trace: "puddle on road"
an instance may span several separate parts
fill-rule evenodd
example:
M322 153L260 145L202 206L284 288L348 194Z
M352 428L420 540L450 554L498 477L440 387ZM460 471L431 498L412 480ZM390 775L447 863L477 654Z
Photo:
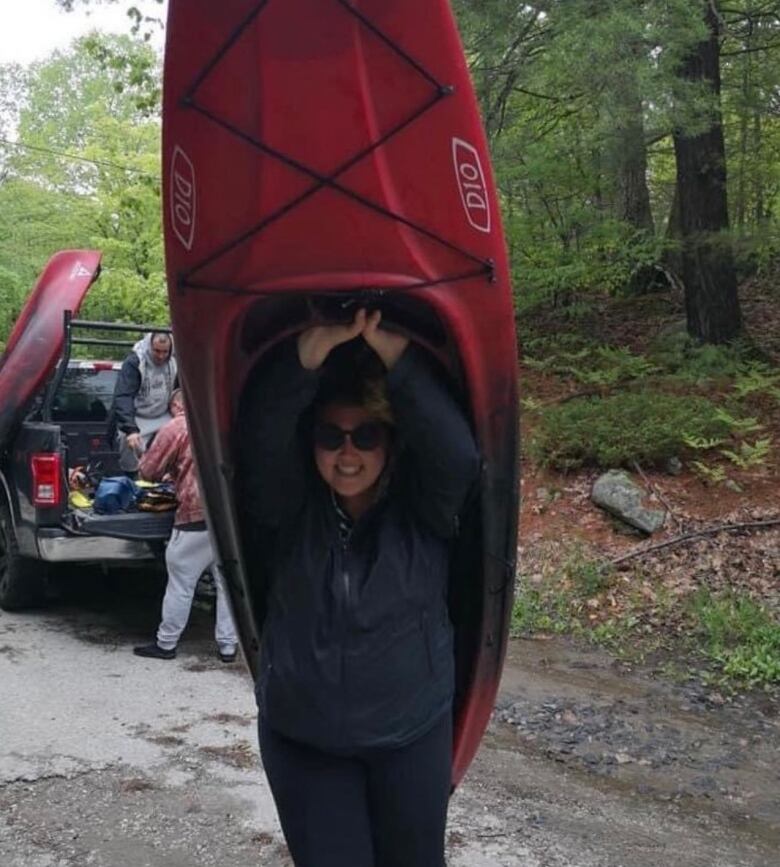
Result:
M732 827L780 847L780 732L777 700L765 695L736 697L731 703L713 704L710 691L697 684L676 685L637 669L627 670L604 652L561 639L546 641L520 640L511 643L496 712L485 742L488 747L516 752L553 762L599 790L675 804L681 812L717 814Z

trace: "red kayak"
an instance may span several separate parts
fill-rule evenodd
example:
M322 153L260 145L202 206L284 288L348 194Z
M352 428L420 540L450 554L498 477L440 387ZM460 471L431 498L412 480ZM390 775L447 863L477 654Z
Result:
M56 253L45 267L12 330L0 360L0 447L4 443L8 434L23 415L32 396L37 393L54 368L61 354L64 340L64 313L67 309L75 315L90 287L100 273L101 252L88 250L71 250Z
M484 463L479 497L466 515L454 557L451 613L456 627L458 675L453 782L458 783L475 753L493 707L505 650L515 574L517 493L517 360L511 292L498 203L479 113L454 20L446 0L170 0L164 84L164 180L166 252L172 320L204 492L250 667L256 668L264 613L263 582L245 568L251 554L239 541L242 510L234 484L234 432L242 390L250 373L273 345L317 321L337 319L360 303L381 309L386 322L411 336L446 367L468 406Z

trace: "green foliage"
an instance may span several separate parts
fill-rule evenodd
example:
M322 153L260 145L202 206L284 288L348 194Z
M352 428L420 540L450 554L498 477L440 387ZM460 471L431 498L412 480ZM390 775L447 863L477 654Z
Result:
M740 276L749 276L755 274L763 277L771 273L775 264L780 256L780 226L773 222L769 222L765 217L757 224L750 224L747 218L743 217L743 221L749 223L737 228L733 241L736 265ZM777 149L770 153L765 143L762 147L765 163L762 174L771 175L772 179L771 183L774 188L773 197L777 195L777 191L780 187L779 164L777 160ZM748 172L757 165L752 160L740 174L747 181ZM766 182L762 177L760 184L762 188ZM752 207L760 206L757 201ZM737 220L741 219L738 212Z
M16 122L24 102L28 84L28 76L26 70L18 64L0 64L0 138L7 142L13 135ZM4 170L7 158L7 151L0 146L0 181Z
M593 558L578 544L573 544L567 550L558 567L550 571L541 582L533 584L523 576L519 579L512 616L512 631L516 636L544 632L559 634L579 630L581 615L587 602L610 588L614 579L613 570L607 565Z
M595 354L598 365L596 371L589 371L587 375L592 376L597 372L599 376L599 381L611 385L621 382L625 382L650 376L659 369L642 355L635 355L623 346L600 346ZM588 378L581 380L587 384Z
M132 32L147 42L151 39L153 31L163 27L163 22L160 16L158 8L164 4L165 0L53 0L53 2L64 10L70 11L79 6L87 7L102 4L126 5L127 15L132 22Z
M91 226L91 203L74 196L45 190L36 184L18 179L10 179L0 184L0 342L5 340L43 266L53 253L61 249L88 246L88 233Z
M689 346L684 359L676 371L677 377L682 380L693 383L705 382L709 380L730 378L734 376L742 361L740 349L726 345L697 345L692 343Z
M762 362L754 362L740 365L733 386L736 397L741 400L753 395L766 393L780 401L780 371Z
M159 60L149 47L132 39L94 35L76 41L70 51L55 53L49 60L32 65L20 79L23 85L12 101L0 102L0 120L5 116L24 146L6 149L3 161L5 175L0 178L0 281L10 288L0 296L0 340L5 337L43 266L54 252L68 248L94 248L103 252L103 275L88 297L83 314L109 320L166 322L168 318L165 290L160 198ZM8 68L0 66L0 84Z
M743 435L761 430L763 427L755 417L739 418L734 416L722 407L718 407L717 417L725 423L733 435Z
M729 236L742 275L770 267L780 253L780 230L777 203L780 192L780 123L775 103L780 83L780 18L764 5L739 0L718 6L722 29L720 68L723 84L720 105L708 84L681 79L680 67L693 48L708 37L703 0L569 0L565 3L508 3L503 0L454 0L492 147L520 311L539 305L565 305L570 296L591 292L631 293L647 286L643 270L660 262L674 263L675 233L668 237L676 180L673 129L691 136L706 132L721 112L726 143L728 195L733 231Z
M734 441L734 449L720 449L720 454L727 458L732 464L740 469L747 469L765 464L770 454L772 437L762 438L752 443L739 438L764 428L755 417L740 418L733 415L722 407L716 407L715 418L725 426ZM726 471L721 466L708 464L702 461L694 460L689 464L695 473L707 484L719 484L727 479ZM690 449L701 452L710 451L726 442L724 437L709 437L685 433L683 443Z
M570 603L566 595L548 588L528 587L522 578L512 609L511 631L514 636L528 635L541 632L559 634L567 633L571 629Z
M659 636L650 641L642 628L639 616L633 613L626 612L588 626L585 636L592 642L606 648L620 658L641 659L648 650L655 649L654 645L660 644Z
M700 384L712 381L735 379L742 372L757 363L753 360L754 349L742 340L736 340L727 344L712 345L699 343L688 336L683 323L670 329L655 341L650 352L651 359L670 375L684 383Z
M104 321L129 321L163 325L168 322L167 296L164 282L160 274L141 282L137 275L131 271L119 269L110 269L102 272L101 276L88 295L83 310L83 317Z
M635 279L645 268L659 263L669 243L653 229L667 218L671 194L648 189L647 156L646 139L664 140L681 118L673 115L672 91L680 60L704 33L700 11L686 0L571 0L567 3L514 5L496 0L459 0L455 3L492 144L520 309L547 303L560 304L569 294L590 291L617 293L632 291L644 283ZM650 205L655 198L659 206L653 215Z
M26 146L15 154L9 165L15 174L39 182L45 188L80 194L98 194L103 184L120 181L125 184L134 180L122 167L142 172L150 168L135 161L143 154L152 155L146 133L160 128L158 122L150 117L149 108L139 109L139 101L147 106L156 93L146 91L146 81L135 87L128 86L124 71L113 68L95 56L102 50L111 56L124 58L126 64L143 67L156 77L159 73L157 58L149 47L125 37L100 36L94 34L76 41L69 52L57 52L46 61L32 64L28 72L26 92L20 106L17 121L18 139ZM82 159L62 158L61 153L73 155ZM160 108L158 93L154 113ZM97 166L89 159L104 163Z
M530 456L536 463L561 469L590 465L606 468L632 464L635 460L644 465L657 464L683 451L686 437L721 439L729 433L728 426L718 416L716 406L706 398L671 395L656 391L646 390L640 392L617 394L609 397L580 398L542 410L537 415L529 445Z
M520 399L520 404L523 409L529 411L537 411L543 408L543 402L531 396ZM0 280L2 280L1 275Z
M590 349L595 348L594 342L580 332L554 331L545 331L541 333L524 328L525 323L522 317L518 317L518 326L520 330L520 340L524 353L542 359L552 359L567 352L572 353L584 348Z
M707 437L694 435L685 433L682 438L684 444L689 448L698 451L707 451L712 449L725 442L724 437ZM716 410L716 418L719 417Z
M513 258L516 301L521 314L540 305L553 305L566 310L574 294L594 292L616 295L625 294L637 273L645 267L652 266L660 260L667 245L665 241L587 208L577 212L568 211L557 234L551 232L543 215L533 222L525 215L512 215L507 218L507 233ZM525 235L528 242L517 243ZM564 240L574 235L574 243ZM561 181L562 190L567 184Z
M769 456L771 450L772 438L761 438L752 444L746 441L739 443L737 450L721 449L721 454L728 458L734 465L741 469L747 469L765 464Z
M563 573L570 586L576 598L587 600L608 589L612 583L613 577L613 571L602 563L591 558L584 553L581 547L575 545L569 553L563 564Z
M528 367L552 373L562 377L571 378L585 385L600 387L606 387L647 377L658 371L657 367L644 356L634 354L625 347L597 346L587 346L583 348L571 351L560 349L542 359L527 357L523 360Z
M21 309L27 288L23 288L18 275L4 267L0 266L0 338L4 342L11 328Z
M722 345L703 345L689 338L683 327L676 327L655 341L648 357L674 379L686 385L700 385L715 384L730 385L736 401L742 402L767 396L780 401L780 371L757 356L756 347L744 340L738 340ZM733 431L742 434L757 430L761 427L755 418L738 420L723 408L721 413Z
M111 75L113 89L118 94L130 94L140 115L151 118L158 109L161 99L161 83L158 65L152 52L128 52L123 44L112 45L96 33L86 37L83 44L85 48L102 71Z
M521 575L512 612L512 635L527 635L540 632L560 634L579 630L583 606L588 600L608 589L612 582L612 571L602 563L591 558L580 545L572 545L560 567L541 584L533 584Z
M726 481L728 477L726 471L720 465L709 465L702 461L695 460L690 462L690 466L698 477L707 485L712 485L719 484Z
M702 642L702 650L705 656L715 663L725 676L752 686L770 686L780 682L780 625L768 609L746 596L732 593L717 596L701 590L692 600L691 607L696 633Z
M717 673L699 672L707 680L714 680L720 687L735 688L753 687L776 688L780 683L780 624L769 610L746 595L733 592L718 594L703 589L688 597L681 606L679 599L658 588L651 604L638 593L622 600L622 605L617 614L592 619L583 615L588 609L581 591L590 589L587 583L578 589L566 575L567 566L541 583L532 585L523 577L519 581L512 619L512 635L527 635L537 633L576 634L606 647L620 656L635 658L662 648L685 651L683 659L692 651L715 667ZM665 668L679 678L689 679L690 671L676 662L666 662ZM676 623L687 637L678 643L661 626ZM576 568L591 574L602 574L597 564L588 564L586 557L584 564ZM603 584L598 593L607 588Z

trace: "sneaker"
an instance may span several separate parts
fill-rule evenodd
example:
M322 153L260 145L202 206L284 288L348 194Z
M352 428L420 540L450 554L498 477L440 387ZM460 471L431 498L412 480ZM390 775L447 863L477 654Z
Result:
M225 651L221 649L218 650L218 654L221 661L222 662L227 664L235 662L237 657L237 650L238 649L234 648L229 651Z
M165 649L160 646L156 642L148 645L137 646L133 648L133 653L138 656L148 658L152 658L166 660L174 659L176 656L176 648Z

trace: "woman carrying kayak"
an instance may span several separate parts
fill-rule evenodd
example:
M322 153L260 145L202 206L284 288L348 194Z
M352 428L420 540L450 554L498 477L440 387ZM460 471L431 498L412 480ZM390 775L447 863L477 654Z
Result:
M447 607L449 548L466 495L477 477L479 461L474 440L462 412L419 350L405 337L380 328L381 313L360 310L350 324L313 326L288 343L251 383L242 418L242 477L259 534L272 530L272 565L257 691L261 753L288 846L297 867L444 867L444 837L451 776L454 663L453 635ZM366 373L373 360L382 376Z

